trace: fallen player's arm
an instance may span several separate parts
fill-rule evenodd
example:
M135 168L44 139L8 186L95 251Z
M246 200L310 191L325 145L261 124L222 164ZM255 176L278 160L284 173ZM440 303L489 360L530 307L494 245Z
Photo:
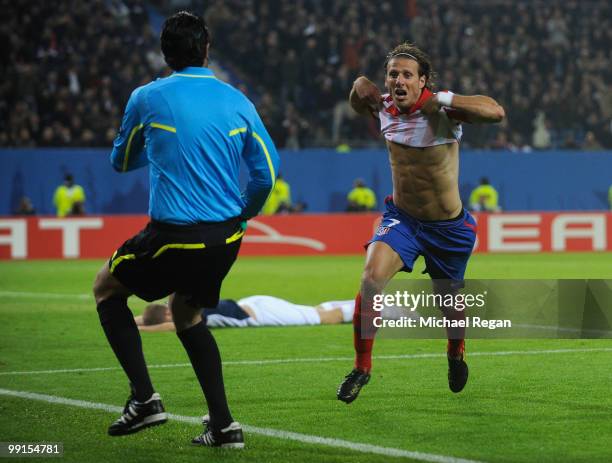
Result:
M378 88L375 84L365 77L361 75L354 83L349 96L349 104L358 114L365 115L371 115L376 118L377 111L382 107L382 96Z
M152 332L154 332L175 331L175 326L173 322L164 322L164 323L153 325L138 325L138 329L141 331Z
M502 106L497 103L493 98L481 95L474 95L470 96L454 94L451 92L439 92L425 103L422 111L426 114L431 114L436 113L443 107L448 108L447 112L450 117L464 122L473 123L498 123L502 121L505 116L505 112Z

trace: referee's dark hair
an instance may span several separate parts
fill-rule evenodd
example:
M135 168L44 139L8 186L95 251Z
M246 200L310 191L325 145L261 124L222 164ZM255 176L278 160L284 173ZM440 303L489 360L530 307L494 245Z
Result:
M202 67L207 54L207 50L209 42L209 33L207 27L203 18L187 11L179 11L165 20L161 34L161 47L165 60L169 67L176 71L180 70L188 66Z

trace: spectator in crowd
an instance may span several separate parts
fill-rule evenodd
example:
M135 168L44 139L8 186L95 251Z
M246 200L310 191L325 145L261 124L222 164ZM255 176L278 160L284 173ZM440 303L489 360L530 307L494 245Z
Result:
M592 131L588 131L585 136L585 137L584 141L582 145L582 149L586 151L594 151L603 150L602 146L597 140L594 133Z
M538 111L534 120L534 130L532 138L532 144L534 148L539 149L547 149L551 147L551 134L549 130L545 115L543 111Z
M19 204L15 212L16 215L35 215L36 213L30 198L26 196L22 196L20 199Z
M469 204L470 210L478 212L497 212L501 211L498 202L498 192L489 182L488 178L484 177L480 179L480 185L471 192L469 199Z
M580 147L573 133L568 133L565 138L565 140L563 144L563 148L571 150L575 150L580 148Z
M341 141L335 148L337 153L341 153L346 154L351 152L351 148L349 144L345 141Z
M276 181L272 190L267 200L262 209L262 215L271 215L286 212L291 212L292 210L290 185L286 182L280 173L276 176Z
M501 131L497 133L495 138L491 144L491 149L502 150L508 150L514 146L509 142L508 137L506 132Z
M360 212L371 211L376 208L376 196L373 190L367 187L365 181L358 177L354 182L352 190L348 193L347 198L348 203L347 208L347 212Z
M53 201L56 211L58 217L63 217L71 215L85 215L84 205L86 199L84 189L79 185L74 183L74 179L72 174L66 174L62 185L58 186L54 194Z

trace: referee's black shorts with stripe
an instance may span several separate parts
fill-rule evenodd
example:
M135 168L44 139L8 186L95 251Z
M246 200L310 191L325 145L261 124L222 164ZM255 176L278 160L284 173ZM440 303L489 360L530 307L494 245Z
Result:
M216 307L219 301L221 284L237 257L244 231L239 217L224 222L202 223L191 225L177 225L152 221L139 233L125 242L113 255L109 262L110 272L135 295L149 302L163 298L175 292L186 295L188 303L195 307Z

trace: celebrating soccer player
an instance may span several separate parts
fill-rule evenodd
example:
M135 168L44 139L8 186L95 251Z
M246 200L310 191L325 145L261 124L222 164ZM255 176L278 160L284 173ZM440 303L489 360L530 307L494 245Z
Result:
M161 34L161 46L166 62L175 73L138 88L131 94L111 156L112 167L121 172L149 165L150 173L149 223L144 230L124 243L98 273L94 287L94 293L101 324L112 348L130 381L132 392L122 415L108 430L110 435L126 435L165 422L167 418L159 394L155 392L148 373L136 324L126 301L132 293L148 302L170 295L169 304L177 334L190 359L207 402L210 418L203 433L192 442L205 446L244 447L242 427L233 420L227 403L223 381L221 360L216 342L201 318L201 307L216 307L222 282L236 258L246 227L245 221L258 214L274 184L279 161L275 148L254 107L241 92L216 79L208 64L209 34L203 18L181 11L167 19ZM251 179L243 193L239 190L238 173L241 156L249 169Z
M350 93L350 104L359 114L377 116L388 148L393 181L393 195L385 201L386 209L380 226L369 244L359 293L355 302L354 328L355 366L338 388L338 399L348 403L356 399L361 389L370 379L374 333L372 300L375 294L380 293L398 271L411 271L419 254L424 257L427 270L437 291L448 291L440 282L461 282L475 242L476 223L461 203L458 186L458 155L462 129L460 123L499 123L505 115L502 107L489 96L462 96L448 91L433 93L432 66L427 55L413 44L403 43L389 53L385 65L385 86L388 93L382 96L376 85L365 77L358 77ZM449 387L454 392L462 391L467 381L468 369L464 357L464 333L449 332L447 349ZM447 318L460 319L464 313L452 309L444 311Z

